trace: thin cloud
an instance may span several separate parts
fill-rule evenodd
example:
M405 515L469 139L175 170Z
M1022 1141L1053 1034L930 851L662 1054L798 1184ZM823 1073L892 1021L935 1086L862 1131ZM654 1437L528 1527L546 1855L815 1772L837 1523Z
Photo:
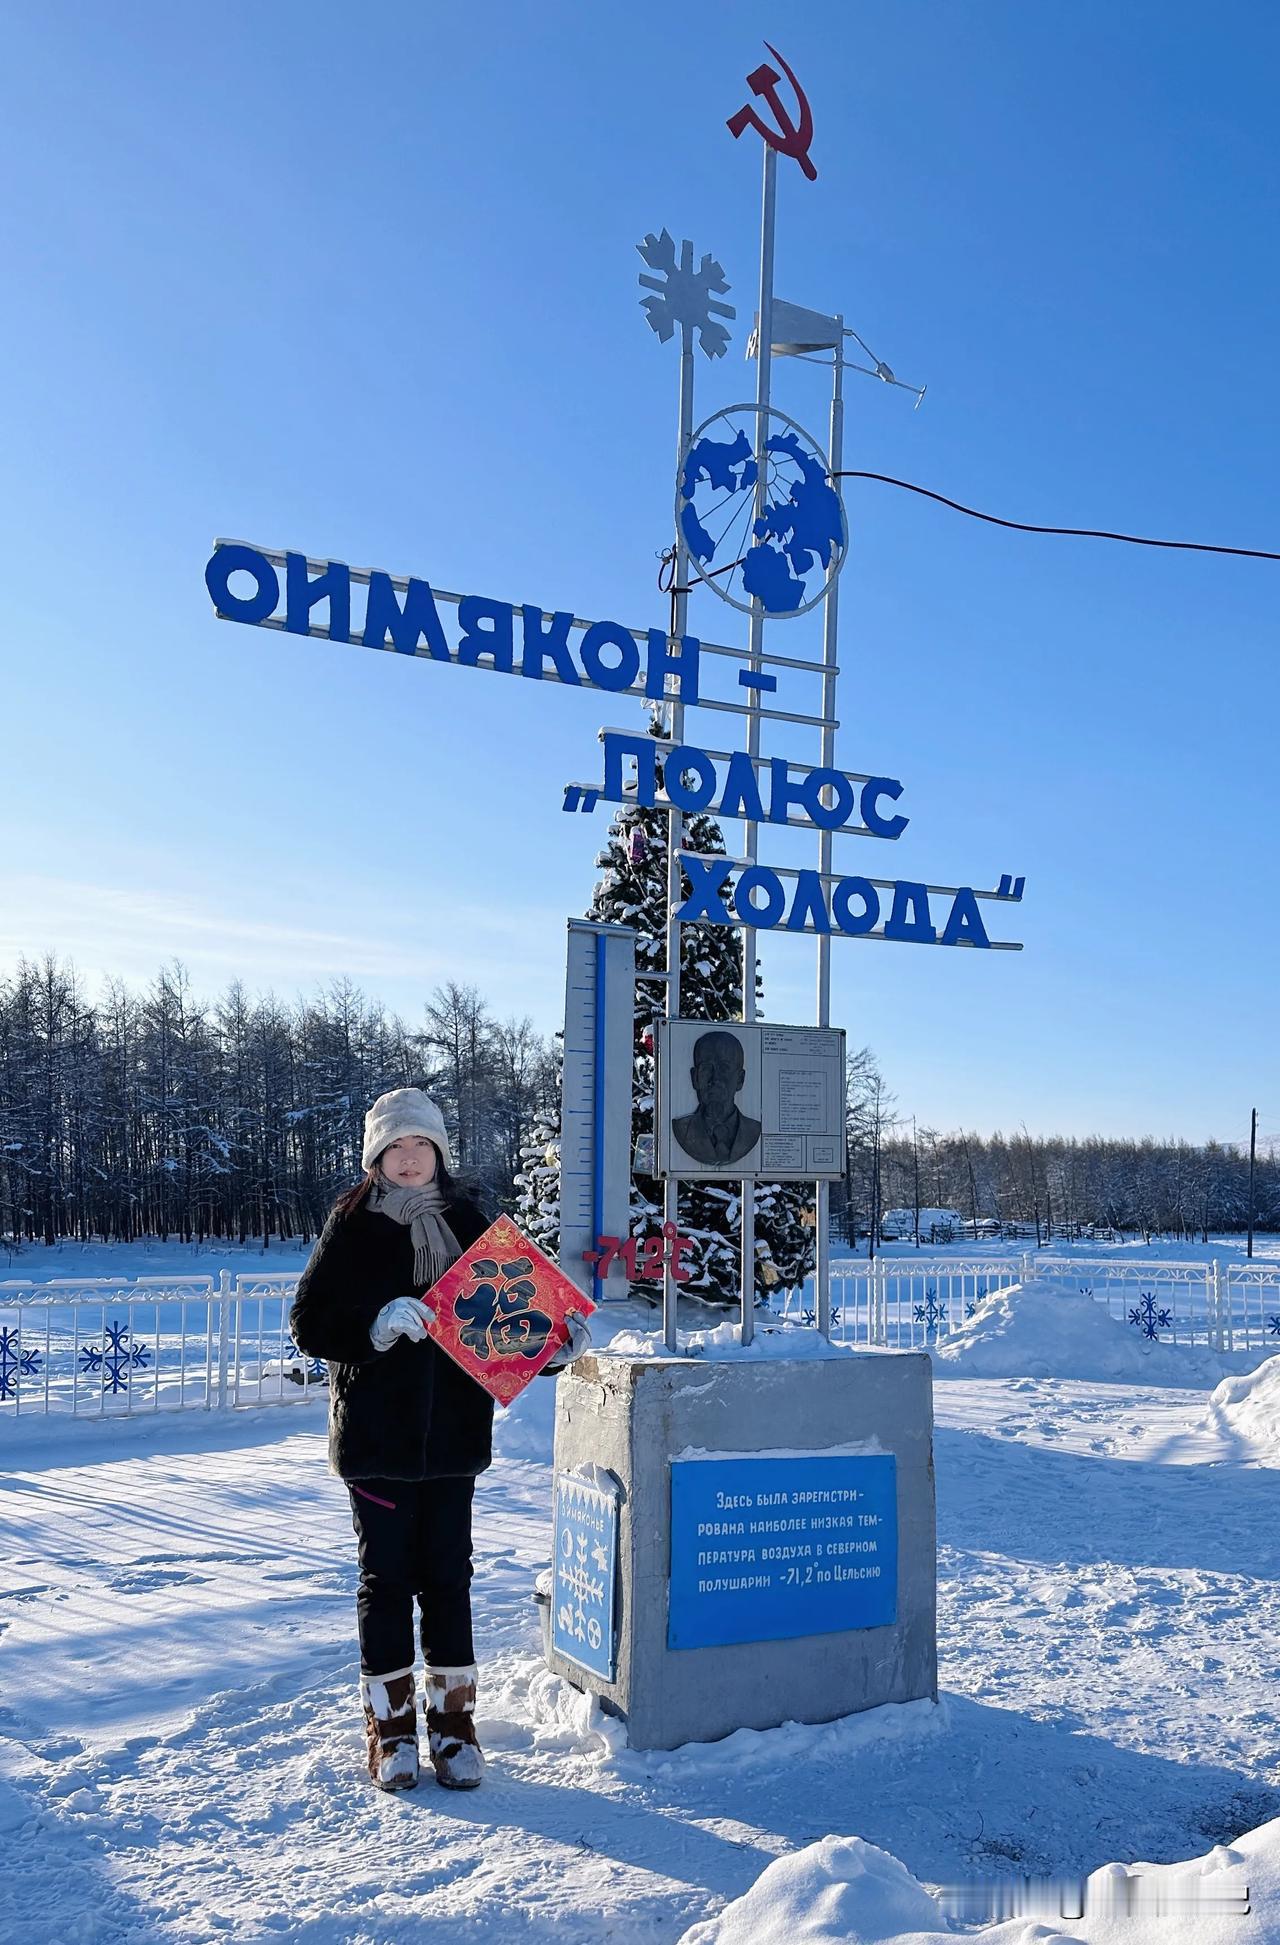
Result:
M423 898L420 912L397 910L390 899L363 887L342 892L344 928L335 929L307 923L308 907L333 893L293 893L288 901L298 918L218 905L191 892L108 884L31 874L12 879L0 908L0 965L11 967L20 955L35 959L48 952L73 961L88 984L112 974L133 983L150 980L162 964L178 957L202 986L222 986L239 977L249 988L272 988L284 993L349 974L400 1010L415 1011L433 984L450 978L478 985L497 1011L546 1013L558 989L565 914L541 905L446 905L436 892Z

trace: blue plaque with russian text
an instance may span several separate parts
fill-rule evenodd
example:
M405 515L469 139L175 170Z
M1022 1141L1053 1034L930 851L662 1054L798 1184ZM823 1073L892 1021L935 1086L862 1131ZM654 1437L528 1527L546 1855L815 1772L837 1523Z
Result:
M615 1680L614 1610L617 1548L617 1493L571 1474L556 1473L554 1497L554 1585L552 1599L552 1645L557 1653L610 1682Z
M671 1556L667 1646L681 1649L808 1636L889 1625L896 1619L897 1547L896 1462L893 1455L817 1455L801 1457L754 1455L673 1461L671 1472Z

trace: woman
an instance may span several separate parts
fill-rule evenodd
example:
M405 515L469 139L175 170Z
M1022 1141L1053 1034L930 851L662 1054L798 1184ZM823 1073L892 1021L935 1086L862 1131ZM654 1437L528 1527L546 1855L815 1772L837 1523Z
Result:
M402 1088L381 1096L366 1113L361 1182L338 1198L298 1285L290 1326L299 1349L330 1363L329 1465L348 1485L360 1567L357 1605L369 1775L384 1790L413 1788L419 1777L414 1681L414 1600L420 1609L430 1759L438 1782L447 1788L475 1788L485 1767L474 1726L476 1679L470 1597L474 1478L491 1464L492 1397L428 1339L425 1293L488 1226L488 1219L451 1178L449 1145L440 1108L418 1088ZM573 1338L561 1369L591 1342L584 1321L572 1319Z

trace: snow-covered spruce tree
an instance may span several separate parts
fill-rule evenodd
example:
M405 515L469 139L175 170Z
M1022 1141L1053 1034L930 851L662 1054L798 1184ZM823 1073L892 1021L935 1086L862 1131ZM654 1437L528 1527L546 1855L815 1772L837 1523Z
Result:
M560 1114L557 1084L556 1097L536 1109L529 1133L520 1149L521 1168L513 1180L517 1196L513 1219L524 1234L555 1261L559 1246L559 1224Z
M614 817L596 865L601 873L586 917L629 927L636 932L637 973L665 970L667 812L654 808L624 806ZM691 1273L683 1292L716 1305L736 1305L739 1299L739 1187L735 1181L680 1184L679 1229L695 1243L685 1262ZM758 1184L756 1198L756 1286L758 1298L802 1283L814 1262L813 1204L806 1183ZM713 1022L742 1018L741 938L738 929L703 922L681 927L681 1015ZM516 1220L551 1255L558 1246L558 1107L531 1141ZM654 1131L656 1023L664 1013L664 988L660 981L638 979L633 1058L633 1138ZM648 1177L632 1176L632 1234L642 1237L658 1233L662 1220L662 1184ZM700 813L685 821L685 843L691 851L723 855L726 845L718 822ZM546 1215L554 1208L554 1228Z

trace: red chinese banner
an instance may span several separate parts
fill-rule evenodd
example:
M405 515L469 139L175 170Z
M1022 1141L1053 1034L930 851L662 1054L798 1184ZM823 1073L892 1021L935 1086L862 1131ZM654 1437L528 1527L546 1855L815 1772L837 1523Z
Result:
M507 1407L570 1340L565 1319L570 1311L587 1316L597 1307L503 1213L427 1292L424 1302L435 1310L427 1335L500 1404Z

